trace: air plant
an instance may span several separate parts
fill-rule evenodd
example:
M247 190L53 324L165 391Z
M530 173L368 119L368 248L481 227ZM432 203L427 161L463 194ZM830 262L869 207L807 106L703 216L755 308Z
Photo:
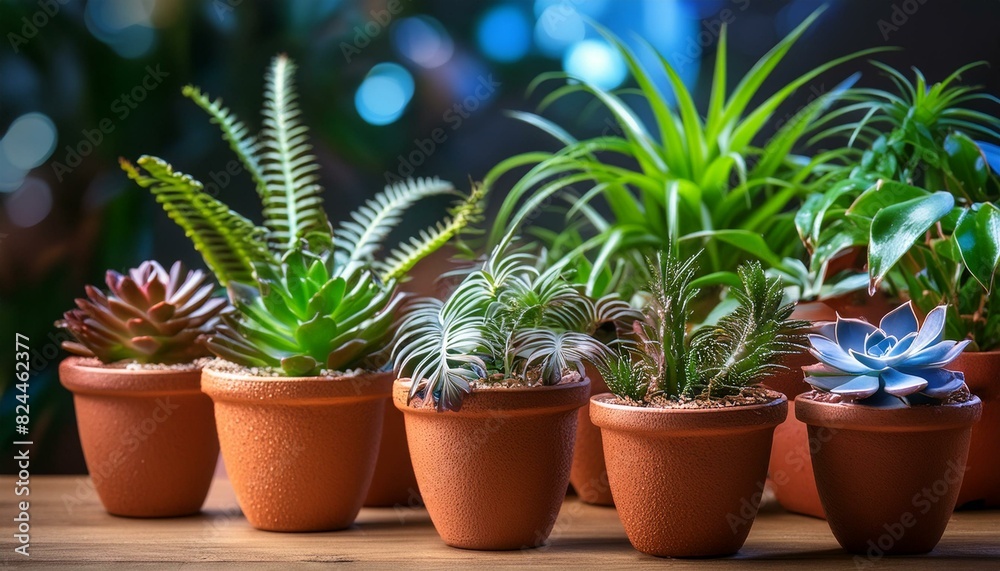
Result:
M911 303L907 302L885 315L877 327L863 320L838 317L837 321L824 325L820 333L809 335L810 351L821 363L803 368L805 379L816 390L833 393L858 404L880 407L894 407L939 402L964 386L964 373L943 369L946 365L958 357L971 341L967 340L957 342L943 338L947 308L940 306L928 313L923 324L919 325Z
M530 261L533 257L526 253L504 253L508 240L504 240L479 267L465 276L446 300L420 299L410 306L400 324L394 341L393 359L401 375L407 374L414 380L410 396L423 395L423 403L433 403L439 411L460 409L464 396L472 392L473 384L498 378L532 386L557 384L573 371L583 374L583 362L596 360L608 348L592 336L606 322L624 330L638 315L627 304L611 295L595 301L584 295L561 275L559 265L540 272Z
M123 275L110 269L106 274L107 293L89 285L85 289L87 297L76 299L77 308L68 311L56 325L69 331L75 340L63 342L63 348L77 355L95 357L104 363L131 361L147 364L182 364L210 354L202 342L203 338L214 333L220 314L227 306L225 299L212 296L214 285L201 270L187 271L181 262L175 262L168 272L156 261L147 261Z
M783 367L780 358L804 348L804 331L809 326L807 322L789 319L794 306L784 303L781 281L766 276L759 261L747 262L738 268L739 284L730 288L729 294L734 300L735 309L712 325L693 327L691 304L698 292L693 281L697 271L697 263L694 257L682 261L669 251L648 262L653 278L649 286L651 294L642 318L633 324L638 343L604 359L599 367L612 393L628 403L643 405L658 397L669 400L688 399L717 399L738 394Z
M418 261L441 247L480 215L484 189L477 187L455 204L448 217L404 242L381 258L376 257L386 238L410 206L431 195L458 194L451 184L437 179L408 180L389 186L355 212L334 231L327 217L306 128L301 122L293 80L295 66L286 56L277 56L267 75L262 132L256 137L217 100L213 101L193 86L183 92L208 113L249 174L263 203L263 226L259 227L204 191L201 183L157 158L141 157L136 167L122 160L122 167L137 184L149 189L170 217L183 229L227 291L236 310L207 343L215 355L247 367L270 367L290 376L313 376L329 370L380 366L372 360L390 340L395 310L399 302L396 285Z

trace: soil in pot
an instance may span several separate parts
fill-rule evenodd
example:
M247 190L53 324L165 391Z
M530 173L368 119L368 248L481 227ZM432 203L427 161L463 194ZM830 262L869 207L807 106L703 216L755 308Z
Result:
M209 365L203 372L202 389L213 399L223 457L240 506L251 525L262 530L294 532L335 530L350 527L359 512L371 482L381 437L385 403L393 378L391 373L363 374L347 376L290 378L253 376L244 368Z
M422 505L415 475L413 469L406 437L403 413L395 407L391 398L386 398L382 436L372 482L364 503L364 507L418 507Z
M611 394L598 395L591 398L591 418L601 428L610 483L618 512L632 545L640 551L657 556L686 557L714 557L736 553L743 545L755 518L764 487L773 430L787 415L787 400L783 395L769 391L761 403L711 408L683 408L639 407L622 404Z
M199 512L210 486L219 451L211 400L199 390L201 370L197 365L165 367L104 365L95 359L69 357L59 365L61 383L73 393L79 432L88 470L99 497L106 510L113 515L136 517L165 517L189 515Z
M818 491L833 534L844 549L855 554L874 556L923 553L930 551L940 539L955 506L965 469L972 427L981 414L981 402L976 396L962 402L895 409L887 409L837 403L828 396L810 392L797 397L795 410L798 418L807 424L810 438L817 443L811 451Z
M396 382L393 391L394 403L404 414L408 441L414 468L423 500L435 527L447 545L462 548L484 550L506 550L543 546L554 525L568 485L576 428L577 410L586 404L590 385L586 379L549 386L494 388L477 388L465 397L460 411L437 412L433 406L423 406L419 398L407 405L411 381L404 379Z
M965 351L947 368L964 373L968 389L982 400L982 418L973 426L966 472L957 502L957 506L996 508L1000 507L1000 351L978 352Z
M594 505L610 506L614 505L608 478L600 429L590 421L589 403L578 410L576 440L570 477L570 481L580 500L586 503ZM586 373L591 382L591 394L607 393L609 390L598 370L591 365L586 364Z

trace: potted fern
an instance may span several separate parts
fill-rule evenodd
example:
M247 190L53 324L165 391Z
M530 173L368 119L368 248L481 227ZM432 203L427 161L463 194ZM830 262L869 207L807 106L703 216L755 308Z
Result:
M499 550L542 546L552 529L567 488L578 409L586 404L590 388L583 366L606 350L604 345L586 333L597 322L617 322L629 306L610 297L594 303L563 278L557 265L541 272L528 262L532 257L523 253L505 253L502 244L476 269L466 275L446 300L423 299L414 303L400 324L392 352L401 377L392 389L396 406L404 412L410 449L422 497L438 533L448 545L470 549Z
M910 301L884 316L877 327L862 320L840 318L809 338L812 353L821 363L803 368L806 381L816 390L796 397L796 416L808 425L810 437L823 444L811 448L818 490L833 533L843 548L855 554L903 554L928 552L937 544L955 507L964 474L973 424L979 419L982 407L979 398L969 393L963 374L945 369L971 342L943 340L947 308L941 305L929 312L923 324L919 324Z
M218 358L203 371L202 388L214 401L222 453L242 510L252 525L260 529L284 531L334 530L350 526L360 509L371 482L379 448L386 401L394 376L384 365L400 298L395 286L419 260L447 242L478 215L483 192L476 189L452 209L451 216L398 247L380 261L374 255L408 206L429 195L456 193L451 185L435 180L416 180L388 187L333 231L322 205L322 196L293 85L294 65L286 56L277 56L268 74L261 135L255 137L219 103L188 87L184 92L209 113L251 176L263 204L263 227L259 227L204 192L200 183L157 158L141 157L136 168L123 160L122 166L136 183L149 189L171 218L184 229L228 293L234 308L206 344Z
M198 513L207 494L219 453L211 401L199 389L202 366L210 355L202 341L214 332L226 300L212 296L214 287L202 271L187 271L179 261L167 271L155 261L148 261L124 274L109 270L106 275L107 292L87 285L86 294L56 325L67 330L74 340L65 342L62 347L77 356L66 358L59 366L60 383L73 392L78 426L88 470L103 506L110 514L134 517L170 517Z
M780 368L781 357L800 348L806 322L789 319L793 305L783 304L781 282L766 277L760 264L753 261L739 268L740 284L730 289L737 307L714 324L691 330L691 303L698 291L693 282L698 267L693 257L683 261L670 251L651 263L651 295L642 319L634 324L638 345L606 359L599 367L612 392L591 397L591 420L601 429L610 485L618 512L633 547L654 556L693 557L724 556L740 550L754 520L766 476L773 429L786 418L787 401L784 395L756 385Z
M849 160L825 191L809 198L797 216L797 222L817 264L849 247L865 247L872 291L880 287L900 298L912 300L917 314L926 315L937 306L946 305L944 330L947 339L972 341L954 363L954 370L965 373L968 385L983 401L983 420L974 427L969 460L970 469L957 503L1000 507L1000 462L994 452L1000 444L1000 394L994 381L1000 362L1000 306L992 292L1000 258L1000 191L998 135L1000 119L975 107L978 102L995 103L995 98L976 87L960 83L961 76L980 64L969 64L933 85L916 69L912 80L890 66L875 65L893 81L896 91L859 90L848 97L852 102L840 116L862 115L860 119L835 123L824 131L828 136L843 135L851 143Z

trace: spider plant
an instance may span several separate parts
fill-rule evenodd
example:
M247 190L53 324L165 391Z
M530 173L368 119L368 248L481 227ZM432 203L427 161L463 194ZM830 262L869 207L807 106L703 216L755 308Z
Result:
M534 257L524 252L506 253L509 237L492 252L478 268L466 275L445 301L427 298L416 301L408 309L394 338L393 358L398 370L414 379L409 398L423 393L426 402L433 402L439 411L460 409L464 396L473 390L473 384L488 382L492 379L511 380L532 386L557 384L572 370L583 373L583 361L592 361L608 349L592 335L606 323L623 329L638 316L628 304L610 295L595 301L587 297L564 278L557 266L541 272L531 261Z
M966 65L932 86L917 69L913 81L886 65L875 63L894 82L896 92L859 88L848 96L854 102L828 116L828 122L860 112L860 119L830 126L819 137L844 136L858 160L843 167L843 173L836 182L808 199L796 218L800 234L812 253L813 264L821 264L847 247L867 246L871 292L884 283L894 294L910 298L924 315L939 305L948 305L946 333L952 339L973 339L972 347L984 350L1000 346L1000 307L991 294L1000 256L1000 179L997 175L1000 119L969 106L978 102L996 103L1000 101L978 88L957 83L963 74L979 64Z
M632 323L638 344L605 358L597 365L611 391L626 402L643 405L658 397L671 400L699 398L712 400L735 395L782 367L781 358L804 348L804 332L810 323L789 319L794 305L784 303L782 285L778 279L767 277L760 263L754 260L743 264L736 270L741 284L728 290L735 302L735 309L713 325L692 326L692 302L699 293L693 282L699 268L695 257L682 260L669 250L648 262L653 277L649 285L651 295L642 319Z
M515 116L543 130L563 145L557 152L530 152L502 161L487 176L483 184L492 188L500 177L515 169L529 167L507 196L492 227L491 242L496 243L509 228L515 227L553 196L579 185L584 190L567 213L569 220L586 220L593 231L579 249L596 251L593 264L600 269L617 257L626 257L636 272L647 271L643 255L671 244L677 255L687 257L704 248L707 262L704 273L697 278L700 286L740 283L734 269L745 259L759 259L769 267L786 268L786 259L802 253L795 236L793 206L833 168L832 160L845 152L839 149L811 157L794 154L816 122L855 79L851 78L804 106L767 139L761 134L773 124L776 110L801 88L834 66L876 50L867 50L833 60L803 74L771 94L762 92L764 82L822 11L816 11L759 60L727 94L726 28L721 33L708 105L703 113L696 107L693 96L667 58L646 45L656 56L655 70L641 65L635 52L608 31L598 29L624 58L638 88L611 93L584 80L557 73L542 74L532 84L531 89L554 80L568 81L541 100L540 111L577 93L588 93L613 116L619 132L578 140L561 127L539 115L520 113ZM654 72L666 75L678 108L669 107L666 95L654 84ZM631 94L652 111L653 123L647 126L639 110L624 101ZM586 293L593 294L603 271L592 272L586 284ZM602 217L594 200L602 198L611 216Z
M150 190L172 220L183 228L229 295L237 311L225 316L217 333L207 343L215 355L246 367L271 367L291 376L312 375L359 366L377 366L369 359L387 345L400 298L395 286L419 260L438 249L479 216L483 190L478 187L453 207L449 217L399 245L380 260L375 256L407 208L427 196L457 193L451 184L435 179L419 179L392 184L360 208L334 231L322 206L323 199L306 127L301 123L294 82L295 65L284 55L275 58L267 75L262 132L256 137L222 105L193 87L184 88L184 94L206 111L250 175L263 204L263 226L258 226L203 191L203 184L158 158L143 156L136 167L123 160L122 167L135 182Z

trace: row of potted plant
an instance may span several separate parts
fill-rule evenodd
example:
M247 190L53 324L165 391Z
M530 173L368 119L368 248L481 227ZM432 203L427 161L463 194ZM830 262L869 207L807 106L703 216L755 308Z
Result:
M569 480L587 502L614 504L636 549L657 555L712 556L736 552L749 534L772 453L772 433L780 425L793 446L812 441L808 478L841 546L858 553L907 513L906 533L883 552L908 553L933 549L962 493L967 453L973 444L968 474L988 478L971 499L989 498L998 487L975 443L997 437L996 426L971 427L992 411L967 390L962 372L943 369L972 344L989 350L995 327L989 292L1000 255L1000 226L994 217L997 180L984 144L954 134L961 128L994 137L994 117L956 107L975 94L970 89L918 83L909 100L843 84L801 110L761 146L757 140L779 105L815 76L868 51L835 60L794 80L755 108L748 106L769 74L819 14L792 31L727 94L724 30L707 113L703 118L666 58L659 59L678 103L674 111L630 49L613 37L654 115L656 136L618 95L578 81L557 89L544 103L587 91L610 110L622 132L579 141L541 116L521 116L561 140L561 151L520 155L500 164L452 208L447 218L383 256L381 245L409 207L428 196L457 193L451 185L432 178L391 185L334 229L329 222L293 87L294 65L279 55L268 74L261 133L255 136L219 102L190 87L184 93L206 111L250 174L264 207L260 227L203 191L200 183L153 156L122 166L188 235L229 298L215 297L204 273L149 262L123 276L109 271L106 293L92 287L60 324L75 336L60 376L74 394L86 460L105 508L116 515L155 517L195 513L206 495L219 447L245 517L257 528L281 531L333 530L350 526L363 504L406 503L419 494L445 543L478 550L541 546L553 527ZM456 275L448 298L405 302L396 287L416 263L479 221L485 192L509 171L527 167L506 198L487 238L490 254ZM871 322L808 309L816 296L854 291L869 284L911 301ZM568 198L566 227L558 233L520 226L550 197ZM850 142L812 157L791 154L805 138L829 141L847 128L837 120L858 113ZM899 138L879 142L871 124L885 116L899 123ZM137 449L122 446L121 435L139 427L146 437ZM931 111L915 104L917 92L938 94ZM850 258L857 247L867 247L868 273ZM988 402L995 386L972 390ZM604 197L610 217L591 203ZM913 123L937 121L934 131Z

